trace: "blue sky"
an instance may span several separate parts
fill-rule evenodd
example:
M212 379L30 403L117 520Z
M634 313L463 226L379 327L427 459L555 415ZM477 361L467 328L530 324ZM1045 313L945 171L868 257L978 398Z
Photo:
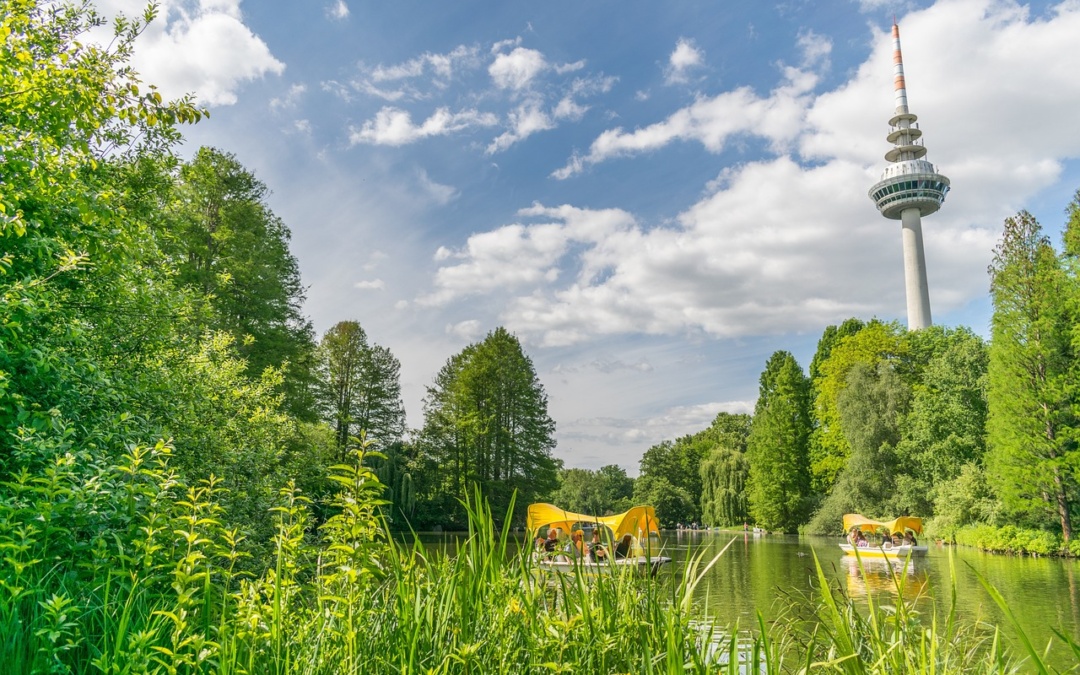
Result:
M447 358L500 324L517 334L535 363L558 428L556 454L570 466L622 465L632 473L649 445L703 428L719 411L751 411L761 368L774 349L789 349L806 367L823 328L851 316L905 320L899 223L880 218L866 194L885 166L887 122L893 111L890 29L894 14L901 25L910 107L919 116L929 157L954 183L943 210L923 221L934 322L988 329L987 267L1004 218L1025 207L1056 237L1065 206L1079 185L1080 1L1019 3L1002 0L770 2L426 2L167 0L137 50L136 68L169 96L191 92L212 112L209 119L186 131L185 154L207 144L232 152L274 191L269 203L290 227L308 294L307 311L320 334L339 320L358 319L374 342L390 348L402 363L403 393L411 427L421 425L424 389ZM135 0L100 0L105 12L137 10Z

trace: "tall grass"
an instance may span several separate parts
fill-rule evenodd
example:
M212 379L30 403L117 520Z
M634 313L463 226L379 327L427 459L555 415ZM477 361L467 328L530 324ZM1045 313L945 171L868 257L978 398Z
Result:
M81 470L63 456L36 473L12 477L0 494L0 670L4 673L200 673L296 675L371 673L775 673L798 672L885 673L1006 673L1032 669L1049 672L1034 646L1016 659L996 630L961 623L951 611L944 621L922 615L908 602L858 604L846 598L815 561L817 583L811 612L796 605L771 625L759 615L757 625L742 631L718 616L703 622L697 600L708 593L705 576L718 559L695 558L654 579L611 566L598 575L549 575L538 571L478 496L467 501L470 531L453 555L389 541L378 514L381 487L359 451L353 463L332 468L339 491L330 520L315 532L305 498L290 486L281 491L275 511L274 557L259 574L245 557L242 536L221 522L217 481L186 487L168 470L168 445L152 448L134 448L120 465ZM900 599L905 578L896 576Z

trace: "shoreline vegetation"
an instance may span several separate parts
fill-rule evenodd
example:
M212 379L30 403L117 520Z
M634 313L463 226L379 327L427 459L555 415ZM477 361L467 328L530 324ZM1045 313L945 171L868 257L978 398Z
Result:
M75 474L59 465L50 484L34 482L21 486L26 508L2 511L7 566L0 596L0 659L7 673L327 673L502 673L609 672L645 673L832 672L859 673L933 672L974 673L1050 672L1044 645L1032 645L994 588L979 578L1011 623L1005 629L960 619L955 612L956 588L935 589L935 600L950 607L944 622L921 614L903 594L904 575L894 576L898 596L855 603L814 559L811 603L794 603L779 619L767 624L759 612L755 626L727 625L722 617L699 617L693 600L709 568L720 559L692 558L673 573L655 578L616 571L596 577L538 574L511 538L510 518L498 529L486 501L478 495L464 504L470 529L453 556L392 542L378 513L383 487L358 451L350 463L335 466L331 478L343 488L333 502L336 512L312 535L308 501L292 487L282 491L273 509L273 554L263 572L245 570L236 535L219 521L225 491L212 479L197 487L185 486L168 467L169 446L162 445L134 449L121 464L100 468L99 479L117 482L119 499L77 483ZM83 544L50 526L79 512L95 515L85 525L98 535ZM1061 635L1062 645L1080 660L1080 646ZM58 507L43 521L36 517L49 502Z
M517 336L501 326L446 360L426 392L422 429L406 430L398 359L353 320L339 321L318 340L303 307L305 291L286 225L267 206L268 189L229 152L203 147L186 161L177 156L181 127L208 115L189 98L166 102L129 67L134 44L159 9L112 21L116 39L102 47L90 38L108 26L89 1L0 0L0 668L6 673L196 674L477 673L795 671L1005 673L1048 668L992 587L985 587L1011 624L1003 627L924 617L907 603L855 605L816 567L813 611L792 609L782 621L740 627L703 615L693 598L711 561L698 559L658 582L619 575L540 582L507 538L528 502L543 499L582 513L614 513L626 502L652 504L662 523L752 524L772 531L832 533L845 512L925 515L933 529L994 550L1079 553L1070 524L1080 509L1080 321L1080 193L1070 208L1063 253L1055 252L1028 214L1008 220L993 266L994 326L990 344L965 327L905 331L898 324L854 319L826 328L807 374L787 351L768 359L753 416L720 413L707 430L648 449L633 480L621 466L567 470L555 455L555 429L541 380ZM387 529L404 525L468 528L470 535L453 557L393 544ZM1078 647L1063 635L1059 646L1080 657ZM954 606L948 587L935 600Z

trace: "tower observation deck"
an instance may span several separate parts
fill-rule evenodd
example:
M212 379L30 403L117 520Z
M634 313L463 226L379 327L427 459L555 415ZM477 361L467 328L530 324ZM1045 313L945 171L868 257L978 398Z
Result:
M884 217L901 221L903 242L908 321L908 330L917 330L932 325L921 225L921 217L934 213L940 208L950 188L949 179L940 173L935 166L924 158L927 151L922 142L922 132L917 125L917 116L909 111L907 97L898 24L892 26L894 74L895 112L889 123L891 129L886 139L895 146L884 157L891 164L886 167L880 180L869 190L869 195Z

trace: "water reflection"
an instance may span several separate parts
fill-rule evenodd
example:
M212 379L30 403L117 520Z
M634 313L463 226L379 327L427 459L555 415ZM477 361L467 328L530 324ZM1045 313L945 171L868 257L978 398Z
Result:
M758 610L769 623L780 618L793 603L810 596L816 585L815 555L830 579L838 580L856 601L871 597L877 602L890 598L916 602L917 610L943 617L950 609L954 587L959 617L1002 627L1009 636L1008 622L977 579L976 571L997 588L1029 637L1040 650L1053 640L1049 662L1059 668L1071 667L1075 661L1052 631L1053 627L1080 640L1080 562L1073 560L990 555L964 548L931 547L924 558L896 562L893 571L904 581L901 597L884 560L863 559L863 570L858 570L855 557L842 554L835 538L729 532L688 531L662 533L662 552L676 562L660 575L676 579L687 559L700 554L705 564L734 539L726 553L713 565L695 591L695 609L700 619L713 625L744 630L756 626ZM458 538L464 534L420 535L426 547L446 550L452 554ZM526 546L523 538L514 545Z
M865 597L869 594L876 598L883 594L903 597L906 601L915 601L927 594L929 581L929 570L915 560L891 559L879 558L875 559L867 558L858 559L854 556L843 556L838 567L846 573L846 588L849 596L855 598Z

